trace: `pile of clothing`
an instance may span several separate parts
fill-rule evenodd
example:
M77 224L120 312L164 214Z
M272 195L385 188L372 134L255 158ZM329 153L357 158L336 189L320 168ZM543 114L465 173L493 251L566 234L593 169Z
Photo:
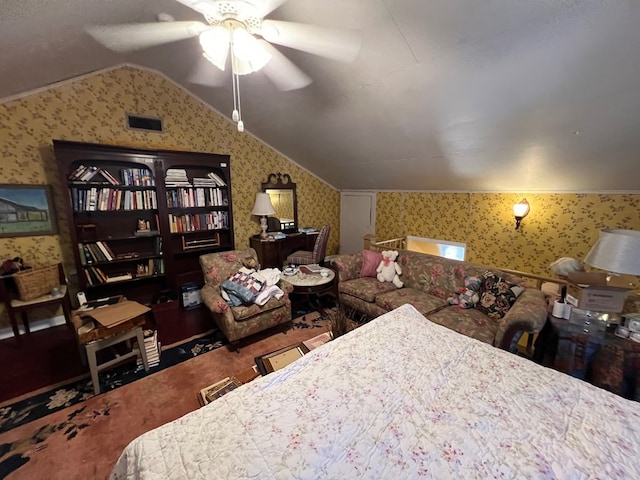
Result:
M259 270L245 266L241 268L228 279L223 281L221 285L221 294L224 300L231 306L247 305L252 303L262 306L267 303L270 298L274 298L281 299L284 293L277 285L280 279L280 270L276 268L271 268Z

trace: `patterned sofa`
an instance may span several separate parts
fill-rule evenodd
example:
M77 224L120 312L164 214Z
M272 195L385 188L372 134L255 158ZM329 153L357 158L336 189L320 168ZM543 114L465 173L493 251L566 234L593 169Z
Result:
M275 326L282 325L292 320L291 304L288 294L293 291L293 285L281 279L278 285L285 293L281 299L271 298L265 305L261 306L254 304L232 307L222 298L220 290L221 283L237 272L243 265L243 261L254 258L257 263L257 255L254 249L248 248L243 250L235 250L202 255L199 259L205 281L201 294L203 302L211 312L212 317L217 325L230 342L234 343L241 339Z
M364 252L336 256L331 259L331 267L337 272L339 299L342 306L373 318L383 314L406 303L411 304L430 320L466 335L515 353L518 341L524 332L537 333L542 329L547 317L547 302L543 293L539 290L526 284L524 279L494 268L405 250L399 250L397 261L402 269L401 279L405 287L398 289L391 282L381 283L373 276L361 277L364 255L371 256ZM456 305L449 305L447 299L457 294L464 285L465 276L476 276L481 278L488 271L512 284L516 284L516 289L522 291L508 311L486 313L477 308L464 309Z

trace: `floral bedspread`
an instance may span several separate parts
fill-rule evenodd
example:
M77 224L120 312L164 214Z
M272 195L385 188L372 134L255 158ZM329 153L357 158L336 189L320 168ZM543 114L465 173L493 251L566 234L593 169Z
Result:
M112 473L112 478L179 479L216 478L288 479L525 478L539 479L640 478L640 418L638 404L430 322L409 305L404 305L317 349L283 369L240 387L203 408L136 438L123 452Z

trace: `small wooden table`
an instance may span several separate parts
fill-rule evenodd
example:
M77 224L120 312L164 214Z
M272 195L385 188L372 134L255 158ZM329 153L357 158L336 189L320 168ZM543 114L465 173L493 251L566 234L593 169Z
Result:
M95 327L86 331L79 329L88 322L80 316L78 311L73 311L72 321L82 358L87 360L90 371L95 395L100 394L99 372L127 359L141 356L145 371L149 371L149 365L144 344L144 338L142 328L145 322L144 316L138 316L112 327L104 327L94 320ZM132 347L130 352L118 356L111 360L98 364L96 356L98 351L123 342L129 343L135 337L138 343L137 347Z

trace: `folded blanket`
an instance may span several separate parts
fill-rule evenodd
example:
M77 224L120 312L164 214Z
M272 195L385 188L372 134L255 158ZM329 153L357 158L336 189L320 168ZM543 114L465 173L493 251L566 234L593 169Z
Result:
M224 293L227 293L225 300L232 306L236 306L253 303L257 295L263 289L264 282L254 276L250 273L248 273L248 269L241 269L228 279L222 282L221 287L221 291L225 297ZM249 272L253 272L251 269Z

